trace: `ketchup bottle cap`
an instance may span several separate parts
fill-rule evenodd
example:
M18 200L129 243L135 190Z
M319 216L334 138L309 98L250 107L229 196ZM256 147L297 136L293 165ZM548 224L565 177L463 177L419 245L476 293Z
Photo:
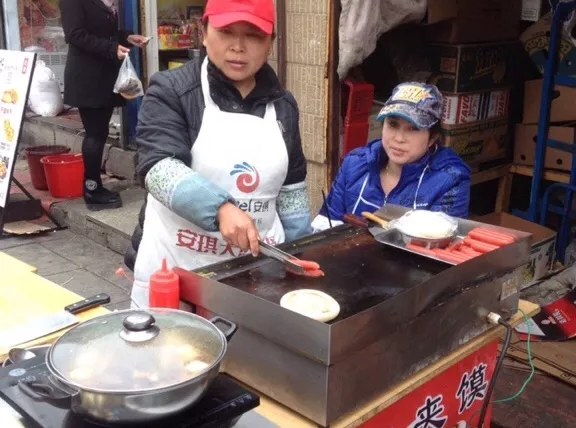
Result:
M172 270L168 268L166 259L164 257L162 261L162 265L161 269L157 270L153 275L156 280L171 280L175 277L177 277L177 276Z

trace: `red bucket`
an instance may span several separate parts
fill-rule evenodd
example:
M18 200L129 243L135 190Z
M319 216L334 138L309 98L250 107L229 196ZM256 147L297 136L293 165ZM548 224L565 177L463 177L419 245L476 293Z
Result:
M81 197L83 193L84 167L82 154L78 153L76 153L47 156L41 159L41 163L43 164L47 183L50 194L56 198L74 198Z
M38 146L28 147L24 150L26 154L31 180L33 187L39 190L46 190L48 189L43 166L40 161L44 157L54 155L64 154L70 152L70 148L62 145L47 145L43 146Z

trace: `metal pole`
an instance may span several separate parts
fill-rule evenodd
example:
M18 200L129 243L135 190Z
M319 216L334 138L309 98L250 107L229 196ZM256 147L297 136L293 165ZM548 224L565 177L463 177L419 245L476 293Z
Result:
M18 7L17 0L2 0L2 15L4 30L4 42L7 49L19 51L21 50L20 34L19 26Z
M1 2L0 5L0 49L5 49L5 34L4 15L4 11L3 2Z
M543 177L545 155L547 143L551 103L551 94L554 87L558 58L557 59L559 40L562 24L568 12L561 3L553 14L550 32L550 37L548 59L545 66L539 116L539 129L536 147L534 168L531 187L530 198L530 204L527 217L531 222L538 222L539 212L540 191Z
M286 18L287 20L286 11L286 4L285 0L276 0L277 16L277 26L276 30L277 34L277 48L278 70L278 78L283 88L286 88L287 62L287 48L286 39L287 35Z

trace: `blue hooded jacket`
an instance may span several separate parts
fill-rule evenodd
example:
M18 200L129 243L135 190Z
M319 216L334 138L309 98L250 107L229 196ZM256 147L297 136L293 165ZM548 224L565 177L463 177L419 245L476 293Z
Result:
M411 208L441 211L455 217L467 217L470 197L470 168L452 149L440 146L433 152L429 152L417 162L404 165L398 185L386 196L380 180L380 172L387 160L387 156L383 148L381 139L370 142L367 146L353 150L345 159L326 201L329 211L329 216L325 204L319 214L334 220L342 221L343 214L353 214L360 215L364 211L373 212L388 203Z

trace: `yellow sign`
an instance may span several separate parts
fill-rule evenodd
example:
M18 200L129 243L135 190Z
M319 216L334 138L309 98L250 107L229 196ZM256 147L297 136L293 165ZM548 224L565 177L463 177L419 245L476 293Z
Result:
M169 61L168 66L169 69L174 69L183 66L185 62L179 61Z
M417 103L427 98L433 98L429 90L420 86L410 85L404 85L399 88L392 98L396 101L404 101L413 103Z

